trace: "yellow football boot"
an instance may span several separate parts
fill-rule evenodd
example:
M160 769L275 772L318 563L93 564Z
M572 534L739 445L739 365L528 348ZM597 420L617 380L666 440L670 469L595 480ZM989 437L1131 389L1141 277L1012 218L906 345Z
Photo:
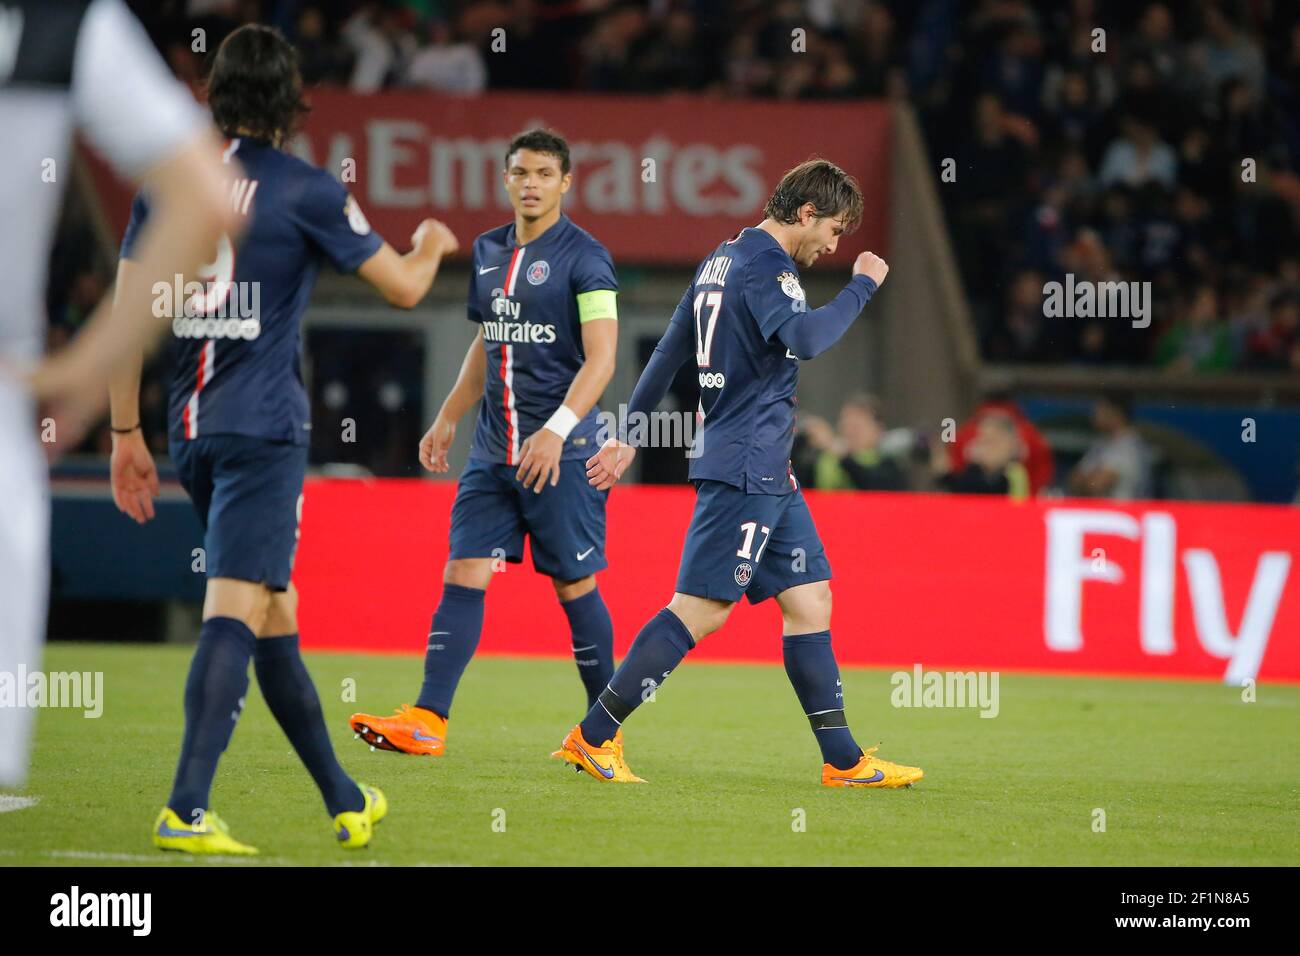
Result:
M599 780L618 783L645 783L643 779L633 774L624 757L621 730L617 732L613 740L606 740L601 747L592 746L584 739L579 725L575 725L564 740L559 750L551 754L574 766L576 770L584 771Z
M210 810L204 814L201 823L187 824L170 808L164 807L158 816L153 829L153 844L160 849L202 854L256 855L259 851L254 847L240 843L230 836L228 825Z
M848 770L838 770L828 763L823 765L822 785L833 787L859 787L892 788L909 787L924 776L923 771L919 768L896 764L873 756L878 746L866 750L858 763Z
M333 818L333 826L336 838L340 846L348 849L366 847L371 840L374 826L378 824L388 812L388 803L382 791L375 787L364 784L359 785L365 800L362 810L340 813Z

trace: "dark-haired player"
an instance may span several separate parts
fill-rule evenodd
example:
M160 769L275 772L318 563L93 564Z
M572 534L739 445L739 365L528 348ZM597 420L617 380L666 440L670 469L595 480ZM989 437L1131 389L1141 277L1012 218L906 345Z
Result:
M516 219L477 237L473 249L467 315L481 328L466 356L457 381L420 446L420 461L429 471L444 472L458 421L482 397L469 463L461 477L451 515L450 554L444 571L444 588L427 641L424 682L415 706L404 705L392 716L353 714L351 727L371 745L411 754L442 756L453 694L481 636L485 591L498 561L522 562L524 537L529 536L535 569L550 578L570 624L573 652L591 705L613 672L613 625L594 578L605 566L605 491L588 485L584 462L597 447L597 401L613 373L617 338L615 270L605 247L561 213L561 199L571 182L568 145L548 130L531 130L516 137L508 146L503 176Z
M689 473L698 494L671 602L643 627L616 673L581 723L572 729L555 755L602 781L641 782L626 764L618 728L703 637L720 629L741 595L754 604L775 596L783 616L783 648L786 671L814 731L823 756L822 784L839 787L903 787L923 777L920 769L880 760L858 746L846 724L839 671L830 645L830 565L806 503L790 469L798 363L830 349L861 312L889 271L885 262L868 251L856 258L850 282L830 303L809 311L797 270L836 250L839 237L860 222L864 202L854 179L828 161L811 160L787 172L765 207L765 220L720 244L701 264L628 402L630 416L654 411L681 365L694 355L700 373L703 426ZM631 462L636 449L613 437L587 462L593 486L609 489Z
M185 731L172 792L153 829L155 846L196 853L256 853L231 837L225 824L208 808L211 784L242 708L251 658L266 702L320 789L340 846L364 847L387 804L380 790L353 782L335 759L314 686L298 652L295 592L290 577L298 530L310 423L301 366L300 321L322 263L361 276L392 304L410 309L426 295L443 255L455 249L455 239L442 224L426 219L412 236L413 251L401 256L371 230L355 201L334 178L278 149L302 109L294 49L273 29L249 24L231 33L218 50L209 83L209 102L216 125L229 139L224 155L243 167L229 198L248 228L238 245L223 237L197 288L167 305L173 318L174 370L168 410L171 457L204 525L207 584L200 635L185 691ZM119 508L140 523L152 519L158 476L139 427L139 363L111 387L113 496ZM119 276L124 282L135 275L136 238L149 213L147 197L139 195L123 240Z

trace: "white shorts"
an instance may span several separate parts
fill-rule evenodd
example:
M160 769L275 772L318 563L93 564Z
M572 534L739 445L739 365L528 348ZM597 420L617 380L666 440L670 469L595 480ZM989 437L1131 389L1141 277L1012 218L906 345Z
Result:
M40 668L48 599L50 502L47 465L38 439L34 407L30 397L12 382L0 379L0 673L11 681ZM5 699L0 702L0 789L23 787L26 778L33 709L9 705ZM15 694L25 694L25 687L14 687Z

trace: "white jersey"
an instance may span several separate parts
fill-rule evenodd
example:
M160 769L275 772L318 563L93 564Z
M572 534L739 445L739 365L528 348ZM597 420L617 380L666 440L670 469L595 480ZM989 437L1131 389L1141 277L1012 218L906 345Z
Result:
M75 130L124 177L135 178L193 137L207 117L185 88L171 75L143 29L121 0L0 0L0 130L4 130L4 147L0 151L0 282L5 291L0 298L0 362L27 364L40 356L44 337L44 298L49 254L64 189L69 180L71 138Z

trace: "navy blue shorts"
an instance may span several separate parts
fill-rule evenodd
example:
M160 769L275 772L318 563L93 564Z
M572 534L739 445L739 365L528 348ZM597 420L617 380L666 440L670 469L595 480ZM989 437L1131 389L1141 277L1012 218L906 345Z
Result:
M578 580L606 568L605 545L607 491L598 491L589 485L584 458L561 460L559 483L553 487L548 484L539 494L526 487L515 478L518 466L470 458L461 476L451 514L450 559L499 558L512 563L522 563L525 534L530 538L534 567L539 573L564 581Z
M261 583L278 592L288 588L298 537L308 447L232 434L220 434L170 442L170 453L180 481L193 502L205 530L204 543L207 578L222 577Z
M828 558L800 489L785 495L747 494L741 489L717 480L696 481L697 501L683 549L676 587L677 592L735 603L744 595L754 605L793 587L832 578Z

